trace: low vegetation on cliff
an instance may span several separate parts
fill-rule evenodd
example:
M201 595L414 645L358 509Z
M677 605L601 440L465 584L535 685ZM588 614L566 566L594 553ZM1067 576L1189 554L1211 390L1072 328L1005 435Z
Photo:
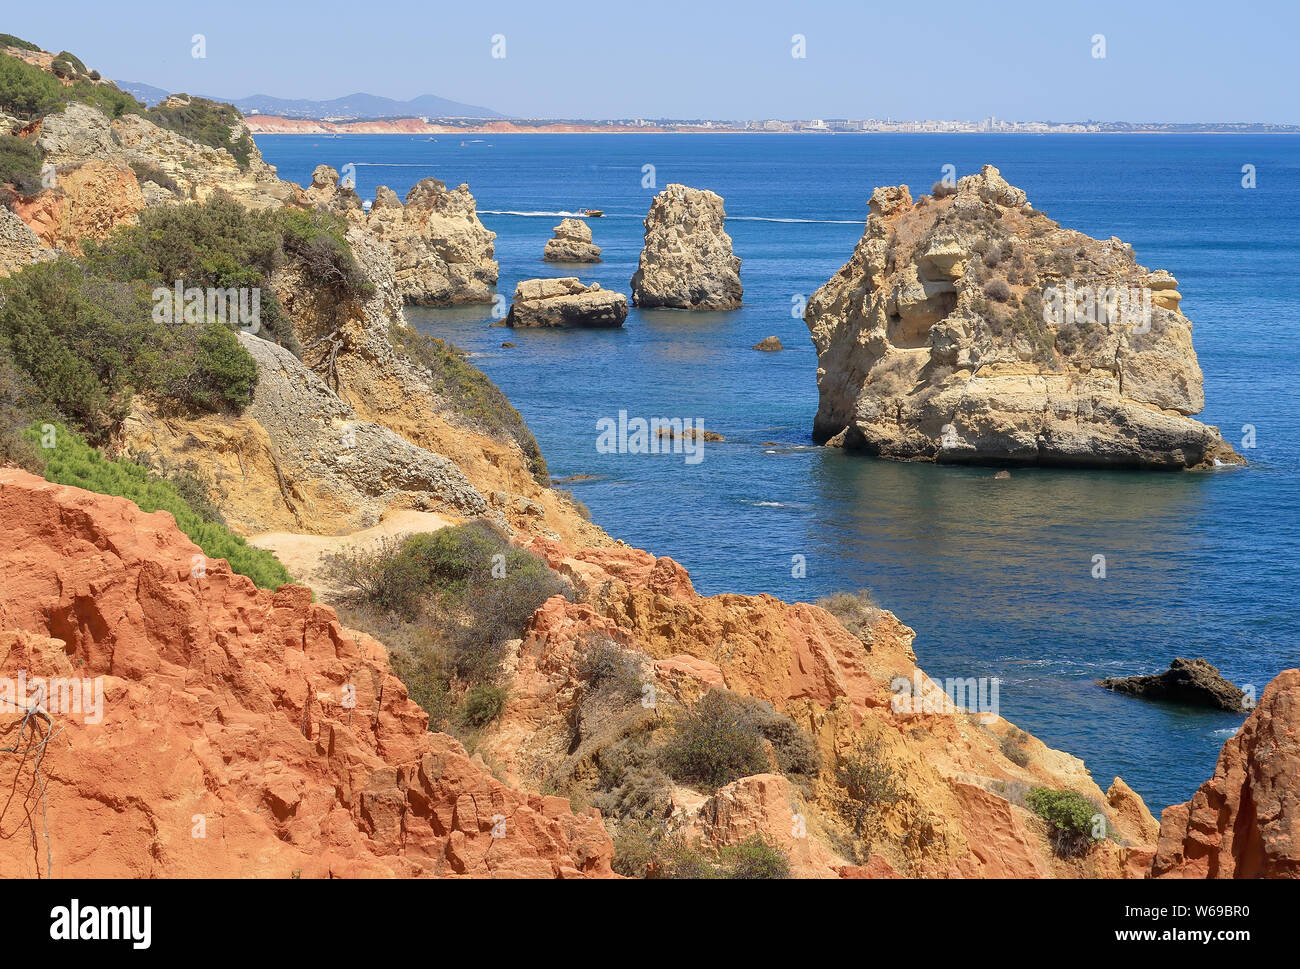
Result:
M60 110L69 103L78 102L88 104L101 110L111 118L121 117L125 113L145 113L145 106L112 84L101 80L96 72L88 71L74 55L64 52L55 57L48 71L11 55L0 54L0 110L23 120L33 120Z
M0 349L8 352L30 385L23 397L25 421L63 419L98 443L114 431L130 407L133 394L141 393L204 411L239 410L248 403L257 380L257 366L235 337L240 320L177 312L159 315L154 293L160 287L170 295L178 281L184 289L258 290L257 335L297 352L298 344L290 322L269 283L270 275L290 260L302 266L309 280L334 292L365 298L370 290L337 223L328 215L295 211L254 213L219 193L204 204L154 207L141 213L138 225L120 227L103 243L86 242L84 256L31 265L0 282Z
M445 340L428 336L408 327L391 328L390 337L395 347L427 372L433 391L451 402L457 414L477 429L489 434L514 440L522 450L534 479L544 486L550 487L549 474L545 460L534 436L508 398L486 375L466 361L462 352Z
M506 642L520 637L531 615L554 594L572 598L572 588L529 552L512 545L490 525L480 520L336 555L329 560L332 580L343 590L343 619L351 626L373 634L391 648L393 668L414 700L429 714L431 729L445 729L464 736L499 716L506 696L496 682Z
M242 115L233 105L214 101L205 98L180 95L145 111L143 116L160 127L174 131L195 142L228 151L234 158L241 169L247 169L255 147L252 137L242 125Z
M181 492L186 486L132 462L108 460L79 436L62 425L32 426L23 435L43 463L43 475L51 482L79 487L96 493L130 499L145 512L168 511L175 519L178 526L210 559L226 559L233 571L251 578L260 587L272 589L293 581L281 563L269 552L248 546L243 539L228 530L213 507L203 501L202 491L192 504Z

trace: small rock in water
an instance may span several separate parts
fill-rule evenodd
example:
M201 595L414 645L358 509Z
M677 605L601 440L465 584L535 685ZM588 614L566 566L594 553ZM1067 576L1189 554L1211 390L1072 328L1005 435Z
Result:
M515 343L507 341L502 343L501 346L503 348L513 348L517 345Z
M1175 658L1169 670L1159 674L1121 678L1110 678L1099 681L1100 685L1111 690L1150 699L1213 707L1234 712L1244 712L1246 708L1246 693L1224 678L1218 669L1202 658L1193 659Z
M753 350L768 352L780 351L784 349L782 344L778 337L774 335L764 339L752 347Z
M1011 475L1009 471L1001 470L994 475L994 479L1010 479Z

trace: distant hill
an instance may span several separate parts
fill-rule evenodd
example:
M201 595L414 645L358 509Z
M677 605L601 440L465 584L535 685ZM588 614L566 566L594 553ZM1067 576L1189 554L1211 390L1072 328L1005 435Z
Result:
M233 99L204 94L199 96L233 104L245 115L256 112L290 118L329 119L362 119L408 117L455 118L502 118L500 113L484 107L464 104L432 95L423 95L404 102L363 92L329 100L285 99L260 94L240 99ZM119 87L150 106L159 102L172 92L139 82L118 81Z

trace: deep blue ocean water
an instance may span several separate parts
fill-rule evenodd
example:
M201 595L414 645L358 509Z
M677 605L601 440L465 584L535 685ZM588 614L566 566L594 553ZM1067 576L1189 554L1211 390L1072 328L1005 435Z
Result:
M575 275L627 293L640 248L643 218L656 189L643 187L643 165L653 165L657 189L676 181L722 194L745 288L744 308L727 314L632 310L625 328L614 332L531 332L490 328L490 307L407 311L415 326L462 346L508 394L537 436L554 476L597 475L569 486L612 535L685 564L701 593L762 592L808 602L831 591L865 587L917 631L916 654L930 676L1001 676L1001 713L1051 745L1083 757L1103 789L1118 773L1156 810L1185 799L1210 775L1220 747L1241 716L1147 703L1095 687L1097 677L1161 671L1174 656L1205 656L1234 681L1259 691L1279 670L1300 665L1300 483L1300 393L1300 138L1283 136L735 135L500 135L465 138L261 136L257 144L282 176L306 185L315 164L354 165L363 198L383 183L401 194L426 175L471 186L485 224L498 234L499 291L509 296L521 277ZM991 470L889 463L812 447L816 360L805 326L791 309L843 265L860 236L872 187L905 182L919 195L940 178L946 163L966 175L991 162L1053 219L1094 236L1132 242L1141 264L1177 276L1205 378L1206 420L1239 445L1244 424L1256 428L1250 469L1198 474L1014 470L1011 482L993 482ZM679 456L597 454L596 421L622 411L632 416L697 418L726 437L693 466ZM541 262L542 247L561 214L601 207L607 217L590 222L606 261L577 269ZM782 354L756 353L749 347L773 333L788 347ZM1242 166L1255 165L1257 188L1242 188ZM1096 554L1106 555L1107 578L1091 577ZM806 578L792 576L793 555L806 557Z

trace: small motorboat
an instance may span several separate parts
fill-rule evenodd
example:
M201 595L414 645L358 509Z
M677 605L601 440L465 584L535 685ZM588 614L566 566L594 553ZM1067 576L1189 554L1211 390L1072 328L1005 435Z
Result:
M578 210L578 215L582 217L597 218L603 217L603 210L582 208Z

